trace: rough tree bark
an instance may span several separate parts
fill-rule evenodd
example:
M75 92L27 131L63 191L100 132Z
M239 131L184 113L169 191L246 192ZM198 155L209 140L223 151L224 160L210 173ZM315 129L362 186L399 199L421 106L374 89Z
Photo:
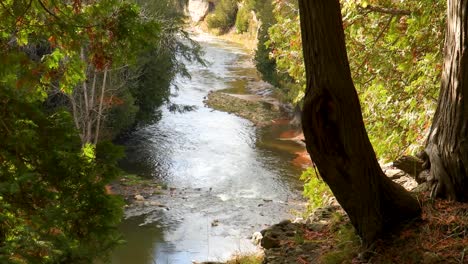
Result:
M303 110L302 123L308 151L324 181L328 184L338 201L349 216L354 227L365 243L370 243L387 231L407 220L420 216L420 206L416 199L409 193L386 177L379 165L364 126L358 98L351 76L345 45L340 5L338 0L300 0L300 10L304 57L306 66L307 86Z
M444 55L444 62L441 87L438 104L429 136L427 141L426 150L430 164L430 172L429 181L433 187L431 195L458 201L468 201L468 76L468 0L447 0L447 24Z

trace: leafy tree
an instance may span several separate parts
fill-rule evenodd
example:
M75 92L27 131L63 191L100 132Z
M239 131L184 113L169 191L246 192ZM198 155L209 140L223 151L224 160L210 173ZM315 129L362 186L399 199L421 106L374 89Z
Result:
M249 27L249 21L251 18L251 11L252 11L249 7L244 4L243 4L237 13L235 25L238 33L243 33L248 31Z
M270 57L276 61L276 70L280 72L284 75L290 76L292 80L288 82L282 82L281 84L286 90L287 100L296 105L299 104L304 96L305 86L305 71L304 62L302 54L302 44L299 23L299 10L297 1L276 1L274 7L273 13L277 22L269 28L268 33L269 39L265 44L271 48Z
M442 44L439 40L442 36L445 17L442 11L445 6L444 1L396 1L376 0L372 1L343 1L342 9L348 52L351 58L350 65L357 91L363 103L363 116L371 141L376 148L377 155L384 159L394 159L403 154L420 151L430 124L430 119L434 112L441 67ZM289 100L300 102L304 94L305 86L304 68L300 50L301 45L297 1L276 1L274 13L278 22L270 28L268 45L272 50L271 55L275 60L279 71L286 72L292 77L296 85L285 86L289 89Z
M230 28L234 26L235 24L238 8L237 4L237 0L220 0L216 5L214 13L209 15L207 18L207 23L209 28L217 28L223 33L227 32Z
M90 145L82 148L81 141L74 128L70 114L62 110L49 115L44 113L40 101L31 102L25 95L25 91L7 87L3 84L0 88L0 117L1 121L0 132L2 139L0 148L0 263L90 263L96 258L106 258L110 249L118 243L120 238L116 228L122 214L122 203L119 198L106 194L104 186L117 176L116 160L123 155L122 150L108 145L99 145L96 150Z
M349 1L343 4L344 25L347 36L347 48L351 59L350 64L358 93L363 103L363 116L371 141L376 148L377 156L388 159L394 159L403 154L414 153L420 151L430 126L431 118L434 113L440 78L442 55L442 41L445 18L443 11L445 7L445 1L420 0L422 1L369 1L367 6L365 2Z
M58 2L50 1L18 1L8 0L1 1L0 12L0 57L2 61L0 68L0 134L2 139L0 148L0 263L91 263L95 257L105 258L114 245L120 241L116 228L121 216L122 205L120 199L106 194L104 186L117 176L116 160L123 154L122 150L106 143L96 145L83 144L74 126L75 120L65 109L44 107L44 102L50 92L55 91L64 97L72 94L75 87L86 80L86 64L83 58L83 44L95 43L87 51L89 62L97 70L104 69L110 60L120 61L117 47L123 50L128 42L109 50L103 47L117 44L108 42L113 38L118 39L129 32L128 27L133 21L125 19L133 7L122 1L83 2L79 1Z
M205 66L205 62L201 58L202 51L200 45L191 39L188 33L184 30L185 24L185 17L180 10L172 8L172 0L156 1L145 1L143 0L139 2L145 12L152 16L155 21L159 21L161 25L161 29L159 37L159 42L139 55L137 61L136 66L132 69L137 77L129 88L132 95L135 99L135 104L138 108L135 123L145 124L157 120L160 116L159 108L164 104L171 108L180 109L185 107L175 106L170 103L171 90L174 86L173 81L177 75L184 77L189 78L190 76L185 66L184 62L189 61L195 61Z
M301 16L301 27L307 79L307 86L305 94L302 122L307 149L320 174L348 215L357 232L366 243L371 243L385 232L407 220L419 216L422 211L416 199L399 185L393 182L382 172L364 127L359 101L352 79L346 51L345 39L339 1L313 1L299 0Z
M269 55L271 52L271 48L266 46L266 44L269 38L268 35L268 29L276 22L273 13L273 6L271 0L257 0L254 5L254 9L258 16L261 23L258 34L258 40L257 49L255 53L255 57L256 67L262 75L263 79L276 86L278 86L280 77L279 79L276 69L276 64L275 60L271 59Z

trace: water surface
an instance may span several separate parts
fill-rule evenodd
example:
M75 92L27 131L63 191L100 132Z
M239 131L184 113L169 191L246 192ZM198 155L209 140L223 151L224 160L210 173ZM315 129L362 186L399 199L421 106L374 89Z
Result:
M302 169L293 166L291 162L302 147L293 142L279 139L280 133L290 128L285 125L258 129L249 121L231 114L214 110L204 106L203 99L211 91L225 89L237 93L245 93L249 87L266 86L260 79L248 53L237 45L204 35L195 36L205 50L204 58L210 63L207 67L194 63L187 64L192 79L176 79L177 96L173 99L173 103L198 106L195 111L177 114L164 110L162 119L156 124L139 129L126 141L127 157L123 164L126 170L147 177L155 178L174 188L170 195L148 197L167 205L167 209L154 206L128 208L121 228L127 243L115 251L111 263L152 264L156 263L187 264L193 261L225 260L234 254L252 252L258 249L248 240L251 234L286 218L293 218L292 210L299 210L303 204L300 195L301 185L297 179Z

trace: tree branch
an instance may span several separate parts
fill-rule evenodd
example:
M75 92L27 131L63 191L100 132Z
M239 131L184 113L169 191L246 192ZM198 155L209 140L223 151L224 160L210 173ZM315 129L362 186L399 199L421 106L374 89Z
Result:
M404 10L389 8L381 7L377 6L367 5L368 6L364 7L361 6L362 9L368 10L372 12L375 12L397 16L411 15L412 13L412 12L408 10Z

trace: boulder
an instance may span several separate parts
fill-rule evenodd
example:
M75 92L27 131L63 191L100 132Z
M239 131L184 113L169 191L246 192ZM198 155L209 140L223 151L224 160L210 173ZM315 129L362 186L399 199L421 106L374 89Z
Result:
M261 233L260 232L257 232L253 233L253 234L251 238L252 243L255 245L260 245L261 241L263 237Z
M208 13L209 12L210 4L208 0L189 0L188 3L188 11L192 21L195 22L199 22L203 20Z
M264 249L268 249L280 247L280 244L281 242L275 234L270 235L268 232L261 240L261 245Z

